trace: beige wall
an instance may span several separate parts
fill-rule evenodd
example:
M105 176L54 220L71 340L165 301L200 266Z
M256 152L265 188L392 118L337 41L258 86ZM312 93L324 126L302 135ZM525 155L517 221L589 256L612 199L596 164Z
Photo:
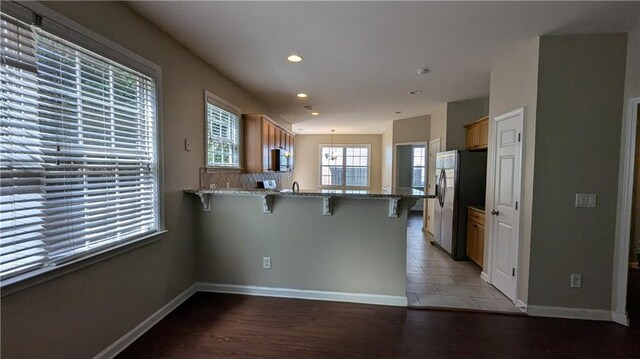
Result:
M442 151L447 150L446 144L447 122L447 104L445 103L435 105L432 111L430 117L431 117L430 126L430 140L432 140L440 138L440 147Z
M390 295L405 297L407 205L411 204L404 199L400 202L400 218L388 217L389 202L384 199L353 199L333 197L333 216L323 216L322 211L322 199L306 197L274 197L272 214L263 214L261 198L256 196L221 196L213 197L213 207L211 212L203 212L200 201L194 197L190 211L200 218L200 233L197 244L200 281L227 284L254 285L279 288ZM271 257L272 270L261 269L263 256Z
M503 60L492 69L490 77L490 97L489 114L491 119L504 113L523 107L525 108L524 131L524 152L522 200L521 242L519 248L518 267L518 285L516 297L527 304L527 294L528 283L530 242L531 238L531 224L535 139L538 71L539 39L537 38ZM486 209L492 208L493 198L493 192L491 184L492 166L490 162L487 180ZM492 143L494 127L491 120L489 130L489 143ZM489 249L490 241L487 239L485 247L485 259L489 258ZM488 154L491 159L492 145ZM492 223L489 215L487 224ZM485 237L489 239L488 232ZM485 230L490 230L488 225Z
M483 117L488 115L489 111L489 98L486 97L450 102L447 103L447 117L446 136L447 150L464 150L466 147L466 130L464 126Z
M315 189L319 187L319 144L331 144L331 135L297 135L295 138L295 145L294 149L295 157L293 180L299 182L301 189ZM381 181L382 139L382 135L335 135L333 140L334 144L371 144L370 190L380 190L382 186Z
M381 183L382 187L387 188L391 188L393 185L392 181L393 175L394 150L393 139L393 125L392 123L382 135L381 144L382 150L381 171L382 169L381 179Z
M623 113L627 34L593 35L545 36L540 38L540 53L536 131L536 157L534 179L534 197L532 219L531 255L529 289L529 305L534 305L611 310L612 271L617 199L617 176L619 169L621 125ZM574 208L575 193L597 193L597 208ZM569 282L571 273L582 274L582 288L570 288Z
M393 121L393 143L427 142L430 138L430 115L424 115L415 117L397 120Z
M246 112L262 112L264 108L247 93L156 27L135 13L123 3L101 2L47 2L48 6L77 22L161 66L163 75L164 189L167 234L158 241L47 282L2 297L1 356L7 358L88 358L94 356L190 286L196 279L194 260L194 212L193 199L182 193L183 189L199 186L198 169L203 163L203 89L208 90L236 105ZM183 142L185 138L191 139L192 151L185 153Z

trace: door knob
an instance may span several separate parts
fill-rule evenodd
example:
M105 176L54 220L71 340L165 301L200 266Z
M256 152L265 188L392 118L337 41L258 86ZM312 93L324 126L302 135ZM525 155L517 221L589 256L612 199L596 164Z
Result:
M498 216L499 215L499 211L494 209L494 210L491 211L491 214L494 215Z

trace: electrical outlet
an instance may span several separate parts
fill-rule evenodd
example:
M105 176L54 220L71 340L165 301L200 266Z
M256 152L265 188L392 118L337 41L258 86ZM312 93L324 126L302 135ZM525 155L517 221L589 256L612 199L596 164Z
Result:
M263 269L271 269L271 257L263 257Z
M571 278L570 285L571 288L581 288L581 274L571 274Z
M185 137L184 143L184 147L185 151L191 151L191 145L190 141L186 138Z

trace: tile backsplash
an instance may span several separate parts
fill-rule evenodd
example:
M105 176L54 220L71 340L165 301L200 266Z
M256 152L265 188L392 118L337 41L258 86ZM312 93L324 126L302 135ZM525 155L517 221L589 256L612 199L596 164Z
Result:
M210 172L209 174L205 168L200 168L200 188L204 189L219 188L256 188L256 184L258 181L269 180L276 180L277 188L291 188L293 175L291 172L283 173L276 173L272 172L262 173L230 173Z

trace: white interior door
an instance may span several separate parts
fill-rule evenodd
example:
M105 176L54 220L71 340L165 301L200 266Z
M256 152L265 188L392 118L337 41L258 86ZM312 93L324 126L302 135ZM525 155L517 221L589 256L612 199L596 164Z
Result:
M488 208L489 212L493 217L492 226L492 240L491 281L493 285L514 301L516 293L517 279L517 262L519 238L519 227L520 219L518 207L520 200L521 179L523 110L518 110L495 118L493 145L495 150L495 156L493 180L493 208Z
M437 152L440 152L440 139L436 139L429 142L428 156L427 171L427 194L435 195L436 171L436 160L435 162ZM427 226L427 231L432 234L434 234L434 207L436 204L436 199L428 199L427 202L426 220Z

